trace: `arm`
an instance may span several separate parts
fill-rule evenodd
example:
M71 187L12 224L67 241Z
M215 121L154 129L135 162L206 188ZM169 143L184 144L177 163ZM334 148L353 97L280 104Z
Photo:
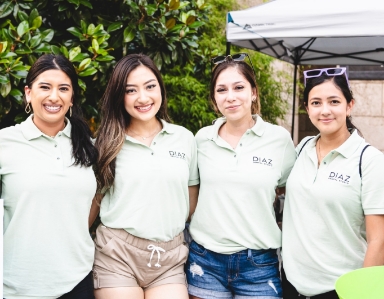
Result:
M377 266L384 265L384 215L366 215L365 218L366 224L367 240L368 246L364 261L364 267Z
M280 213L281 208L282 210L281 203L279 197L279 195L285 195L285 187L277 187L275 191L276 193L275 200L273 204L273 205L275 212L276 219L278 227L282 230L282 214L283 212Z
M280 187L276 188L276 194L279 195L285 195L286 191L285 186L284 187Z
M195 186L190 186L188 187L189 193L189 206L190 204L189 212L189 216L187 222L190 222L192 214L194 213L197 205L199 190L199 185L193 185Z
M89 221L89 228L91 227L100 211L100 203L103 196L102 194L96 194L93 199L90 211L89 218L88 223Z

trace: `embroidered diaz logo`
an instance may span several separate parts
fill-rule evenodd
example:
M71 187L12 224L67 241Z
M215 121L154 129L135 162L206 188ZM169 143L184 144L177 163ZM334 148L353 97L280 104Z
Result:
M269 166L273 166L272 163L272 159L265 158L261 157L253 156L253 163L261 164L264 165Z
M328 179L331 180L337 181L345 184L349 184L350 182L350 176L348 175L336 172L330 172Z
M180 152L176 151L169 151L170 156L174 158L178 158L185 159L185 153Z

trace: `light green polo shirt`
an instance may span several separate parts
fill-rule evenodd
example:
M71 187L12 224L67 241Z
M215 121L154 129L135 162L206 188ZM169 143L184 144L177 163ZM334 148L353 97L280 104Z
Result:
M123 146L116 159L116 168L114 186L106 192L101 204L100 216L103 224L112 228L122 228L134 236L155 241L169 241L183 231L189 214L189 201L188 186L197 185L199 181L197 165L197 149L193 134L183 127L168 123L162 120L163 129L156 135L149 147L137 140L127 135Z
M355 131L340 147L332 151L325 157L319 168L316 152L316 142L319 136L315 137L306 144L296 162L287 182L283 221L283 264L288 279L302 295L311 296L334 290L334 285L338 277L345 273L362 267L367 247L365 228L365 215L384 214L384 186L383 182L384 154L372 146L368 147L363 154L362 163L362 181L359 174L359 161L361 153L366 143ZM305 140L297 147L298 151L302 146Z
M4 200L4 270L3 285L5 298L56 298L70 291L91 271L94 257L94 245L88 230L88 220L92 199L96 191L96 180L91 167L73 166L71 138L71 125L68 119L65 129L52 138L42 133L34 124L31 116L19 125L0 130L0 172L2 187L1 196Z
M261 117L255 115L256 124L243 135L235 150L218 135L219 128L226 122L226 118L219 118L213 125L201 129L196 135L198 151L198 162L200 177L200 189L198 203L190 225L190 232L194 240L208 249L218 253L231 254L246 249L265 249L281 247L281 232L276 223L273 205L276 187L284 185L296 158L294 146L289 134L284 128L264 122Z

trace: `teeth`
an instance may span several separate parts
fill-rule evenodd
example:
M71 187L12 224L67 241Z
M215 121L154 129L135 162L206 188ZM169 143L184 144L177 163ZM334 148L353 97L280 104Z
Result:
M62 107L58 106L49 106L45 105L45 108L48 110L53 111L57 111Z
M137 105L136 109L143 111L150 109L151 105L151 104L146 106L142 106L138 107Z

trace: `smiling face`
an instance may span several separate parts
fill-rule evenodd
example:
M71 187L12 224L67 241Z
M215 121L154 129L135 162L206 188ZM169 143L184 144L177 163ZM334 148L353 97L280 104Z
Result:
M124 106L128 114L132 117L131 122L147 122L155 120L155 116L159 110L162 102L162 97L159 83L154 73L148 68L142 65L141 65L135 69L128 75L125 92L124 102Z
M251 115L252 100L256 98L256 89L252 87L246 78L238 71L236 67L228 67L218 75L214 89L214 97L217 107L221 114L227 118L227 121L238 121L244 119L248 120Z
M64 123L65 115L72 105L72 100L73 92L72 83L69 77L62 70L47 70L35 78L30 89L27 85L25 88L26 101L31 104L34 115L33 120L36 126L43 131L56 126L62 127Z
M316 86L311 89L308 95L308 103L307 110L310 120L316 127L320 131L321 135L336 135L339 133L343 133L347 130L346 117L350 115L354 103L353 99L349 104L341 91L332 81L327 81Z

